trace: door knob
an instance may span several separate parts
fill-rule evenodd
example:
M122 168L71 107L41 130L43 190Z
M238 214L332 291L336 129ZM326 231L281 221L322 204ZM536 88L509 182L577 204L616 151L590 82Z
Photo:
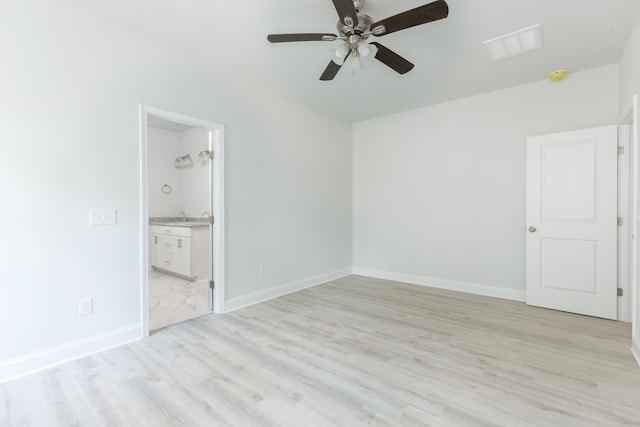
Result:
M528 231L534 233L532 232L536 232L538 230L534 227L532 226L528 228Z

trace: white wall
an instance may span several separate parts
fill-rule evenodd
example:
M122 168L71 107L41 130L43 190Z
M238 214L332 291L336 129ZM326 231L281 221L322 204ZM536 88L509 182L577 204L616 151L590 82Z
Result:
M4 58L0 73L0 139L3 151L0 161L2 243L0 256L0 379L138 337L141 323L140 278L139 107L141 103L225 124L226 146L226 281L228 299L250 296L255 299L345 271L351 264L351 125L326 116L269 91L260 81L254 84L236 76L238 71L224 68L227 62L179 51L61 1L27 0L4 3L0 20L0 57ZM118 208L117 226L89 227L89 208ZM94 297L94 315L78 317L78 298ZM268 275L260 277L257 270L261 263L268 264Z
M633 95L640 95L640 16L639 16L623 53L620 63L620 92L619 111L620 115L625 115L630 106ZM639 364L640 362L640 284L635 283L635 295L631 295L635 300L635 312L632 319L633 325L633 346L634 352Z
M353 137L353 159L354 269L358 273L523 300L525 285L525 138L529 136L617 123L618 88L617 83L618 67L614 65L571 75L561 83L543 81L354 124Z
M630 37L624 50L620 63L619 107L619 113L622 114L628 109L631 103L631 99L634 94L640 94L640 16L639 16L633 29Z
M210 182L208 162L202 162L198 156L198 153L208 150L209 142L209 131L201 128L191 128L180 133L180 155L184 155L189 154L193 161L193 167L179 170L180 174L180 185L181 203L179 211L184 212L187 217L203 218L203 212L211 213L210 202L211 197L210 192Z
M188 217L202 217L202 212L210 212L210 182L208 162L202 162L198 157L198 153L208 150L209 140L209 132L201 128L191 128L181 132L172 131L154 128L148 128L148 205L150 217L177 217L180 211ZM185 156L189 154L193 162L193 166L189 168L176 168L174 164L176 158ZM162 191L164 184L171 186L171 191L168 195Z
M148 208L150 217L163 217L176 216L181 209L181 187L180 183L181 171L174 167L175 158L180 155L184 155L179 151L180 133L156 128L148 128L148 148L147 152L148 162L147 170L148 180ZM167 194L163 193L162 189L165 184L171 186L171 192Z

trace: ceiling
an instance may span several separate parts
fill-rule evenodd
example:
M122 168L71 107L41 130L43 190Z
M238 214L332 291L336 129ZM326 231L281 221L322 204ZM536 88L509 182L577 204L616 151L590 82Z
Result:
M255 80L308 105L348 121L359 121L544 79L555 69L565 68L571 73L618 62L640 10L639 0L448 0L449 18L379 37L371 37L415 64L415 69L404 75L399 75L373 58L365 58L366 69L354 76L345 65L333 81L323 82L318 79L329 62L329 50L340 42L308 42L271 44L265 39L268 33L336 32L337 14L331 0L246 0L239 2L207 0L73 0L78 4L167 43L196 52L217 64L238 71L238 75ZM536 24L541 24L543 47L532 52L493 63L481 42ZM379 20L429 2L425 0L367 0L362 12Z

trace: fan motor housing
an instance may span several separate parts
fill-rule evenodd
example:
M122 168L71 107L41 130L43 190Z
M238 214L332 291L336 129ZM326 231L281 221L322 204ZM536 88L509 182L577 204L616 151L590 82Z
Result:
M362 13L357 14L358 19L358 23L352 27L345 25L339 19L336 26L337 30L341 37L346 37L353 34L362 34L369 31L370 27L374 20L369 16ZM362 38L365 39L369 36Z

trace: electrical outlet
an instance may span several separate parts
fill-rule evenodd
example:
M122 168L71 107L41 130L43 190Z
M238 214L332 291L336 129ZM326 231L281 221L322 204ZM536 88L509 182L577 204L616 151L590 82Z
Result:
M93 313L93 302L92 298L84 298L79 300L79 315L82 316L88 315Z

